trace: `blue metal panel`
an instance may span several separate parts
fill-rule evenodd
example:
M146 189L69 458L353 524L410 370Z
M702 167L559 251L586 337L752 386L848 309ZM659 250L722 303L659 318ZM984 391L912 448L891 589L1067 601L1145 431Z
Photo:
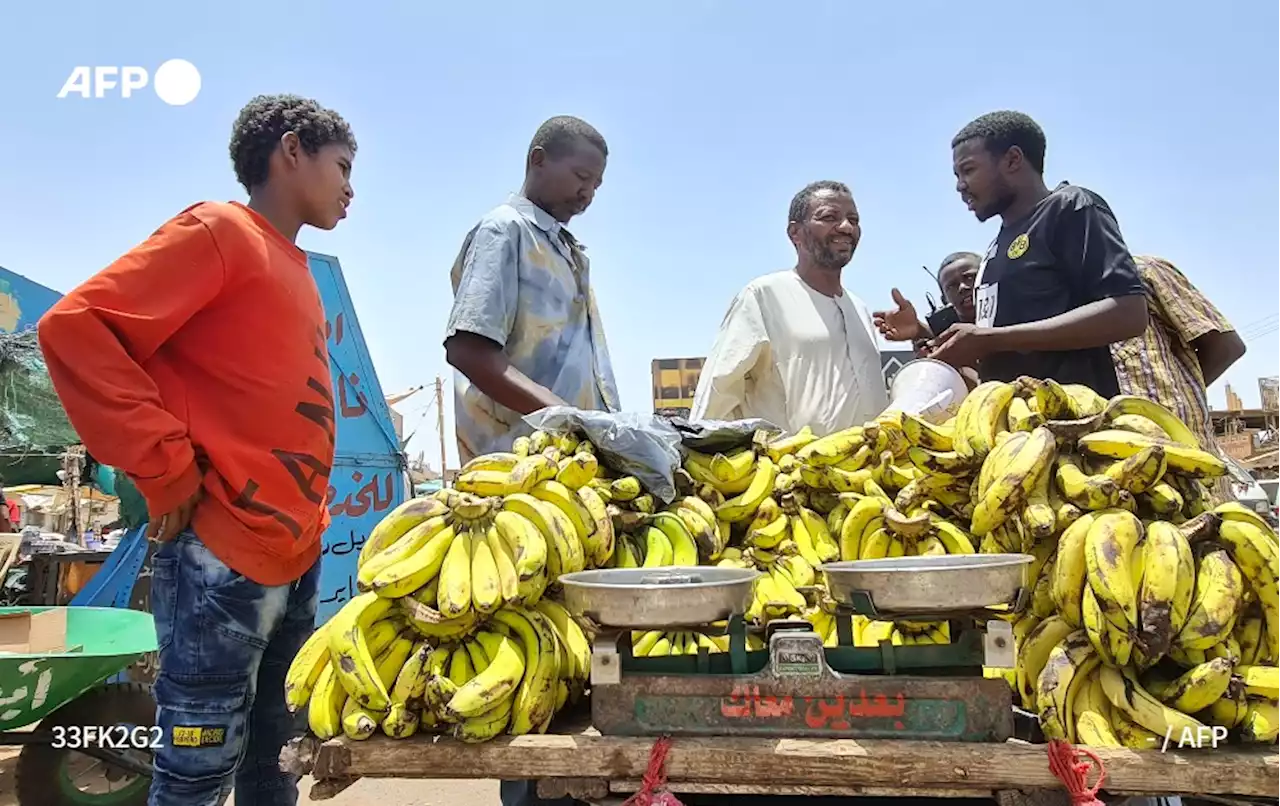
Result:
M328 501L332 523L324 536L320 602L316 623L322 623L332 616L342 604L355 595L356 562L360 548L382 517L407 498L407 464L394 430L389 409L377 377L337 258L308 252L312 273L320 292L325 312L337 428L335 460L331 475Z
M62 295L54 290L47 288L0 266L0 331L9 333L35 326L40 318Z

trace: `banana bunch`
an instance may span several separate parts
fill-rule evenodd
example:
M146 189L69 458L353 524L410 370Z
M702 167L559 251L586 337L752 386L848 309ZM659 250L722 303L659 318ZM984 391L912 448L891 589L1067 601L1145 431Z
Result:
M394 600L369 592L356 597L312 635L295 658L286 676L286 704L292 712L307 707L309 728L319 739L341 736L360 741L380 731L393 738L406 738L421 731L450 732L461 741L480 742L505 732L513 735L546 730L553 714L583 694L590 672L590 643L581 627L560 604L546 598L529 607L507 604L482 619L476 614L438 621L425 621L418 600Z
M1023 707L1039 714L1045 736L1101 746L1159 747L1167 731L1218 724L1243 741L1275 741L1277 721L1275 681L1280 620L1276 535L1263 520L1236 503L1215 506L1203 482L1224 474L1226 466L1172 413L1153 401L1122 395L1107 401L1084 388L1022 377L1013 383L984 383L961 404L952 428L951 457L944 443L915 452L918 467L973 480L970 530L981 552L1022 552L1034 557L1025 577L1030 607L1013 621L1017 668L987 672L1008 679Z
M610 503L607 508L616 538L616 546L610 567L621 568L679 566L690 566L715 563L727 546L730 536L728 525L718 521L710 504L703 498L693 495L683 495L663 510L655 512L651 497L650 501L640 501L644 509L638 510L631 507L635 502Z
M650 658L685 655L697 655L703 650L710 654L727 653L729 649L729 637L725 634L713 634L696 631L666 632L661 631L632 632L632 655L637 658L646 657ZM765 648L762 639L754 633L748 633L747 638L747 651L760 651Z
M448 503L460 494L482 499L500 500L502 510L517 514L535 525L549 545L547 561L550 584L562 573L610 566L615 551L615 534L608 507L615 494L632 500L642 494L637 479L613 477L597 457L594 445L571 434L557 436L537 430L531 436L516 438L510 452L488 454L475 458L462 468L453 488L437 494Z

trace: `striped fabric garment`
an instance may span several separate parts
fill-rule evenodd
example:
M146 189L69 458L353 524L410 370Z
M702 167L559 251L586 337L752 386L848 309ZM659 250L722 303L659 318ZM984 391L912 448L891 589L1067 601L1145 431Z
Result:
M1215 306L1171 263L1161 258L1135 255L1134 259L1146 289L1150 324L1142 337L1113 344L1111 348L1121 392L1154 399L1178 415L1208 448L1221 455L1210 421L1206 386L1192 341L1210 332L1229 332L1235 329ZM1222 477L1211 489L1218 502L1235 499L1229 481Z

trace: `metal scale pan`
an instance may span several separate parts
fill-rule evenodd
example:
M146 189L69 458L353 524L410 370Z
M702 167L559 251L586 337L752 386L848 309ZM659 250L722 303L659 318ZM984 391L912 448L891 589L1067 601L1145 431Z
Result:
M888 620L911 618L938 620L954 615L974 615L1003 606L1019 610L1025 596L1025 569L1035 558L1025 554L970 554L907 557L837 562L823 565L832 598L863 615Z
M746 612L752 600L753 584L760 572L753 570L716 567L678 567L605 569L576 572L560 576L560 583L564 591L566 607L573 613L584 616L600 626L641 630L674 628L712 624Z

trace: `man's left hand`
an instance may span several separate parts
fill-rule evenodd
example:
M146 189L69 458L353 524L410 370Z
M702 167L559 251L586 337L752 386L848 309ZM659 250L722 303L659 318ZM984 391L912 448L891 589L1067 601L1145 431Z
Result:
M940 336L932 340L929 345L928 356L949 364L956 368L975 367L980 359L995 351L993 344L995 333L995 328L982 327L969 323L957 323L952 325Z

